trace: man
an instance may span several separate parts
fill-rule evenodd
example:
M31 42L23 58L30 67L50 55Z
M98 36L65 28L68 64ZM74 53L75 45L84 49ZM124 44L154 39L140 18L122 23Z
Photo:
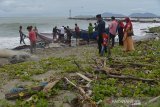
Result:
M22 44L22 41L24 45L25 43L24 39L26 36L22 31L22 26L19 27L20 39L20 44Z
M58 31L57 32L57 27L56 25L53 29L53 41L55 39Z
M76 46L78 42L78 38L80 37L80 29L77 24L75 24L75 28L76 38Z
M99 15L96 15L98 25L97 26L98 35L97 38L98 43L99 55L101 52L102 47L103 39L102 37L103 33L105 33L105 23L102 18L101 15L102 14L97 14Z
M97 31L98 30L97 25L97 23L94 23L94 30Z
M68 25L67 27L64 28L67 35L67 42L69 45L70 47L71 45L71 38L72 34L70 29Z
M115 42L115 38L117 31L118 24L117 21L116 21L114 16L112 16L111 19L112 21L110 25L109 26L109 34L110 38L112 41L112 47L110 48L114 47Z
M60 29L60 41L63 42L64 42L64 34L65 32L64 27L63 25Z
M30 47L31 54L33 53L33 49L35 53L36 51L36 33L32 30L32 26L28 26L27 29L29 33Z
M89 23L88 30L88 45L90 41L90 39L91 39L93 35L93 31L94 27L93 28L92 23Z

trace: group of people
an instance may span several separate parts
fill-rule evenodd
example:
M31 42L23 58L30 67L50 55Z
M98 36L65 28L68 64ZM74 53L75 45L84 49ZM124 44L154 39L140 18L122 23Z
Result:
M56 28L58 27L56 25L53 29L53 40L57 39L58 38L57 42L58 41L62 42L66 41L69 45L70 47L71 45L71 39L73 32L74 31L70 29L69 26L63 27L65 26L60 27L60 29ZM80 29L78 25L76 23L75 26L75 30L74 28L75 34L76 42L77 44L77 41L80 36ZM65 33L67 38L65 41L64 39Z
M106 53L107 51L108 44L109 45L111 45L110 48L113 48L115 43L115 38L118 33L119 41L119 45L123 46L123 51L128 52L126 51L131 51L135 50L134 48L132 36L133 36L133 26L131 21L129 17L125 18L126 25L123 24L123 21L117 21L114 16L111 17L111 21L112 20L110 24L109 25L109 33L106 33L105 24L105 20L104 22L101 16L101 14L97 14L99 15L96 15L98 25L97 26L98 35L97 38L99 53L102 57L105 51ZM110 42L111 40L111 44Z
M98 46L99 52L100 55L103 56L104 52L107 52L107 49L108 45L111 45L110 48L113 48L115 44L115 38L118 33L119 41L119 45L123 46L123 50L127 52L128 51L136 50L134 48L132 37L133 33L133 26L131 21L128 17L126 18L125 19L126 24L124 26L123 21L117 21L113 15L111 18L111 22L109 25L108 29L108 33L106 33L106 26L105 22L101 16L101 14L97 14L99 15L96 15L97 21L97 23L94 23L94 28L92 24L93 23L89 23L88 30L88 45L89 43L94 31L98 32L97 39ZM61 42L62 42L66 41L71 47L71 37L73 32L74 31L70 29L69 26L64 27L63 25L59 30L56 25L55 26L52 33L53 35L53 40L55 40L55 39ZM26 35L22 32L22 26L19 27L20 39L20 44L25 43L24 38L28 37L30 41L30 48L32 54L34 50L35 52L36 50L36 42L38 31L38 30L36 27L28 26L27 29L29 33L27 37ZM75 25L75 29L74 29L76 41L76 45L77 43L77 41L81 34L79 26L76 23ZM64 39L65 33L67 37L67 40ZM110 42L111 40L111 44Z
M23 44L21 43L25 44L25 41L24 40L26 37L29 38L30 42L30 52L32 53L36 52L36 43L38 30L36 26L33 30L33 27L32 26L28 26L27 28L28 34L28 36L25 35L22 30L22 26L19 27L20 39L20 44Z

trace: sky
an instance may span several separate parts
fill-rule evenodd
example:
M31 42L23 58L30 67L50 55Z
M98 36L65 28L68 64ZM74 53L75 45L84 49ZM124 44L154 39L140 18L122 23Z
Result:
M160 0L0 0L0 17L11 17L20 16L24 17L41 16L45 17L49 16L58 17L68 17L69 15L69 10L71 9L72 13L71 11L72 16L83 15L95 15L101 13L107 12L125 14L123 15L128 15L132 13L134 13L141 12L139 13L150 12L156 14L160 16Z

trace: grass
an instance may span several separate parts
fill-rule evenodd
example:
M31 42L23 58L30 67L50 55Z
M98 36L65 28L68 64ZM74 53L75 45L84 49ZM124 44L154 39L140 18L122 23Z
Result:
M135 45L136 51L127 53L122 52L121 47L117 46L116 47L112 49L112 60L106 62L108 67L112 67L116 70L113 72L117 72L126 75L131 75L137 77L152 79L155 79L157 82L157 84L153 83L149 83L140 81L126 80L120 80L111 78L107 78L106 75L101 74L97 76L101 78L100 80L91 82L93 94L91 96L93 100L97 102L101 100L104 102L101 102L104 103L107 97L111 98L111 97L115 98L124 97L137 99L138 98L142 98L155 97L160 95L160 79L159 81L160 73L160 41L143 41L145 42L140 42ZM42 61L36 62L27 62L16 64L10 65L6 65L1 68L0 67L0 72L2 73L4 72L8 74L10 78L11 79L20 78L18 79L26 80L30 79L31 76L34 75L42 74L50 70L56 70L61 71L58 75L62 75L62 73L68 73L81 72L73 62L74 60L81 64L86 72L91 73L93 72L93 68L89 65L94 63L92 60L93 56L97 57L99 60L100 59L104 59L107 57L98 57L96 56L95 50L86 51L88 50L86 49L85 49L82 56L83 58L82 60L78 60L75 56L71 56L64 58L58 58L52 57L45 59L40 60ZM37 93L38 98L37 102L32 102L28 104L24 103L23 104L23 100L19 100L16 104L18 104L15 106L19 106L22 105L25 107L30 107L33 103L37 107L40 105L44 105L44 107L48 104L46 99L42 97L42 93L38 94ZM63 82L60 82L49 94L54 96L55 94L56 96L59 90L60 92ZM147 66L131 66L130 63L146 65L149 65ZM73 91L73 87L72 89L70 85L67 89ZM119 68L118 64L119 65L125 66L123 68ZM4 101L2 102L7 105L7 104L9 104ZM153 105L159 105L159 102ZM103 103L101 106L99 107L103 107Z
M29 80L31 76L35 75L42 74L50 70L58 70L62 72L76 72L78 70L76 66L76 65L73 64L73 60L70 58L59 58L50 57L50 58L40 60L42 61L36 62L28 62L20 63L16 64L6 65L0 68L0 72L2 73L3 72L8 73L8 74L11 80L12 79L16 79Z
M156 27L149 28L150 33L151 32L158 33L160 33L160 26Z

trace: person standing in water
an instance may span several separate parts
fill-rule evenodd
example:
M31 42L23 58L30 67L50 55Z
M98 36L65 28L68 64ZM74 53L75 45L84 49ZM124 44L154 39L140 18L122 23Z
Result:
M25 43L25 41L24 40L26 36L22 31L22 26L19 27L20 40L20 44L22 44L22 41L24 45Z
M27 29L29 33L30 47L30 51L32 55L34 50L35 53L36 51L36 33L32 30L32 26L28 26Z

